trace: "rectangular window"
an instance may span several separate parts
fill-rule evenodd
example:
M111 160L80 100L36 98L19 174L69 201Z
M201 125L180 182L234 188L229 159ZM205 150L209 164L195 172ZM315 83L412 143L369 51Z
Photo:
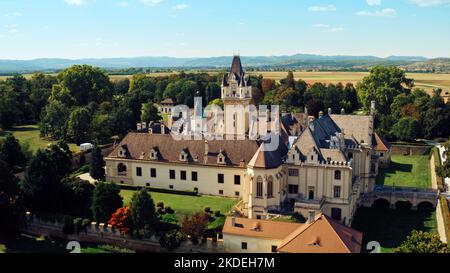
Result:
M334 198L340 198L341 196L341 187L339 186L334 186Z
M241 245L241 249L246 250L247 250L247 242L242 242Z
M198 181L198 173L196 172L192 172L191 177L193 182L194 181Z
M194 187L194 192L197 192L198 194L198 190L199 191L197 187L195 189Z
M151 168L150 172L150 176L153 178L156 178L157 174L156 173L156 169L155 168Z
M150 183L146 183L146 187L150 187Z
M236 185L240 185L241 183L241 176L239 175L235 175L234 178L234 184Z
M223 184L224 182L224 174L218 174L218 183Z
M289 176L292 177L297 177L299 176L299 172L298 169L289 169Z
M186 171L180 171L180 179L184 181L187 179L187 175Z
M143 176L142 175L142 168L140 167L136 167L136 175L139 177Z
M173 185L169 185L170 190L171 189L174 189L174 186Z
M223 195L224 193L224 191L223 190L219 190L219 195Z
M240 192L235 192L235 196L238 197L240 196Z
M273 245L272 244L271 251L272 253L276 253L277 251L277 246Z
M173 179L171 180L176 179L176 175L175 170L170 170L170 179Z
M289 188L289 194L298 194L298 185L291 185L290 183Z

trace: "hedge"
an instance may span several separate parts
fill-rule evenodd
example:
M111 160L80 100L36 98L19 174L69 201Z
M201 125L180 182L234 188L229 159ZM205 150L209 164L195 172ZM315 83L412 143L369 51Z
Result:
M435 168L439 167L441 165L439 151L436 147L433 149L434 157L434 162ZM444 181L442 177L437 174L436 169L430 171L434 171L436 174L437 184L439 191L443 192L444 190Z
M449 228L450 220L450 213L448 200L443 196L441 196L441 208L443 213L444 223L446 230L447 242L450 246L450 226Z
M152 187L140 186L129 185L121 184L116 184L123 190L130 190L137 191L143 189L145 189L150 192L154 192L172 194L182 195L193 196L198 196L198 193L193 191L184 191L167 189L153 188Z

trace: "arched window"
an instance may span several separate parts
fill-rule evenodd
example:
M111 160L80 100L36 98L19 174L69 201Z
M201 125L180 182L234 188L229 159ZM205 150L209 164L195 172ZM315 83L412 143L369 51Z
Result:
M348 154L348 159L353 159L353 154L354 153L350 152Z
M267 192L267 197L269 198L273 198L273 177L271 176L270 175L268 179Z
M127 176L127 168L125 164L121 163L119 163L117 168L118 176Z
M337 170L336 169L334 176L336 180L341 180L341 171Z
M258 176L257 181L257 188L256 197L261 198L263 197L263 180L261 176Z

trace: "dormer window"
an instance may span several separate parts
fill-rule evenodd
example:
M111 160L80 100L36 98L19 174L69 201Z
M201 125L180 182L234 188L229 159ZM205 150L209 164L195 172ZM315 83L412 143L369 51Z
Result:
M184 150L180 153L179 158L179 160L185 162L186 162L188 158L188 154L186 150Z
M127 157L128 151L126 146L122 146L118 151L118 157L123 157L123 158Z
M224 164L226 163L226 159L224 154L222 153L224 152L220 152L217 157L217 163L220 164Z
M152 149L150 152L149 157L151 160L156 160L158 157L158 151L157 153L156 149Z

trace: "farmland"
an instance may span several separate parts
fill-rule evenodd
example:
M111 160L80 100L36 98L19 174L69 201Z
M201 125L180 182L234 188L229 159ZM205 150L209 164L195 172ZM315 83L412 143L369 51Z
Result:
M311 84L318 82L327 84L331 83L335 84L340 82L345 83L349 82L355 84L362 80L366 76L368 75L368 72L294 72L295 79L302 79ZM445 92L450 92L450 74L417 73L408 73L407 76L415 80L415 87L424 89L430 92L434 89L439 88L443 89L445 95ZM264 78L278 80L282 79L286 77L287 72L264 72L255 71L251 72L247 72L251 75L263 75ZM149 76L155 77L166 76L176 74L176 72L163 72L159 73L154 73L146 74ZM116 81L125 78L131 78L133 75L110 75L111 81ZM218 71L210 71L209 74L213 75L219 73ZM4 80L8 76L0 76L0 80ZM185 71L188 72L199 73L196 69L195 71ZM28 74L24 77L28 78L32 75Z

